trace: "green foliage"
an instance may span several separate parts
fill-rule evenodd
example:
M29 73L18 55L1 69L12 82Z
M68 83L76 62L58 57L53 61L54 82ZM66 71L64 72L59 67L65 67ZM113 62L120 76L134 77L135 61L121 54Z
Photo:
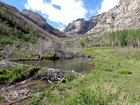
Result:
M39 73L36 73L40 76L47 77L48 75L48 69L46 68L44 69L43 69L37 72Z
M35 75L35 72L36 74L39 69L38 67L32 66L30 67L29 67L27 71L28 75L28 76L32 76Z
M54 58L54 54L52 53L46 53L48 54L43 54L42 57L44 59L53 59Z
M12 68L14 69L10 71L10 72L12 76L13 77L11 77L8 79L12 82L17 82L23 80L24 80L24 73L26 68L24 67L26 66L22 66L18 67Z
M27 67L26 67L22 65L23 66L15 67L10 67L12 69L8 69L9 67L1 68L0 71L0 81L1 85L2 83L17 82L21 81L27 78L29 78L29 76L35 75L35 74L39 69L39 68L32 66L34 67L29 67L27 70Z
M2 18L3 22L1 23L2 25L0 26L2 26L0 30L0 35L1 33L0 40L0 44L13 44L15 40L16 41L27 42L31 43L35 43L36 39L37 41L36 36L36 32L26 33L24 31L17 27L12 23L6 19L4 18Z
M2 94L0 94L0 102L4 100L4 98Z
M85 44L84 40L81 40L80 43L81 46L84 47L85 47L86 44Z
M126 46L139 47L140 45L139 44L140 40L140 36L139 32L140 34L140 29L134 29L132 30L125 30L117 31L109 33L109 36L110 44L113 44L113 46Z
M35 98L31 98L33 99L25 105L44 105L39 101L41 100L37 99L37 97L33 97Z
M76 79L76 74L72 72L67 72L66 75L66 81L69 82L75 79Z
M124 70L119 72L121 74L132 74L132 72L128 70Z
M0 61L3 60L3 56L1 54L0 57Z

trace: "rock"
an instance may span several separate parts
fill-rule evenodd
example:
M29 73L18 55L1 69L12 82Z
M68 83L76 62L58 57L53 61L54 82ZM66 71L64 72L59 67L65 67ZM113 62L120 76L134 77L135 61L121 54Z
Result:
M5 60L1 60L0 63L0 67L4 67L9 63L11 63Z

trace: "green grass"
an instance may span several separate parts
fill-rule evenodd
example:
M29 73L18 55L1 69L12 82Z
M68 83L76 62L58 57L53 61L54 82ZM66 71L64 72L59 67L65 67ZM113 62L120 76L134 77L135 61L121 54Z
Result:
M64 83L66 84L53 85L49 88L37 95L37 98L42 104L47 103L53 105L139 105L140 103L140 73L140 59L137 58L140 56L140 53L136 53L135 48L85 48L82 53L91 54L93 58L94 56L93 64L94 62L96 66L95 70L92 71L88 74L78 79L76 79L70 82ZM129 52L133 52L133 55L137 55L138 56L129 57ZM127 54L122 54L121 52L125 53ZM124 72L121 75L120 72ZM137 51L139 50L138 48ZM128 74L130 75L125 75Z

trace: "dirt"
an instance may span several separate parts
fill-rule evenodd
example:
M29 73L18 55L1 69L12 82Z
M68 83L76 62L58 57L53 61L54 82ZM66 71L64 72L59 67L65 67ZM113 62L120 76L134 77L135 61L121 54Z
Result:
M44 90L50 86L50 82L49 84L47 80L35 80L29 79L18 83L16 83L7 87L3 87L2 86L1 91L4 95L5 99L0 105L25 105L25 103L27 103L30 99L30 95L34 93L38 93Z

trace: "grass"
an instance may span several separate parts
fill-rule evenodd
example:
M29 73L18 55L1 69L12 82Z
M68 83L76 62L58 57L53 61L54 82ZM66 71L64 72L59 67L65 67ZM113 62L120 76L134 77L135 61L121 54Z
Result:
M90 73L78 79L76 79L70 82L64 83L66 84L53 85L49 88L42 92L38 95L36 95L36 99L41 101L39 102L43 104L60 105L139 105L140 103L140 73L140 59L138 59L140 55L137 51L139 51L139 49L138 48L136 52L134 48L84 48L83 53L89 54L93 56L94 58L93 62L94 62L96 66L95 70L91 71ZM132 52L132 54L137 56L130 57L129 52ZM125 74L130 74L128 75L122 75L122 73ZM119 73L122 72L121 74Z

